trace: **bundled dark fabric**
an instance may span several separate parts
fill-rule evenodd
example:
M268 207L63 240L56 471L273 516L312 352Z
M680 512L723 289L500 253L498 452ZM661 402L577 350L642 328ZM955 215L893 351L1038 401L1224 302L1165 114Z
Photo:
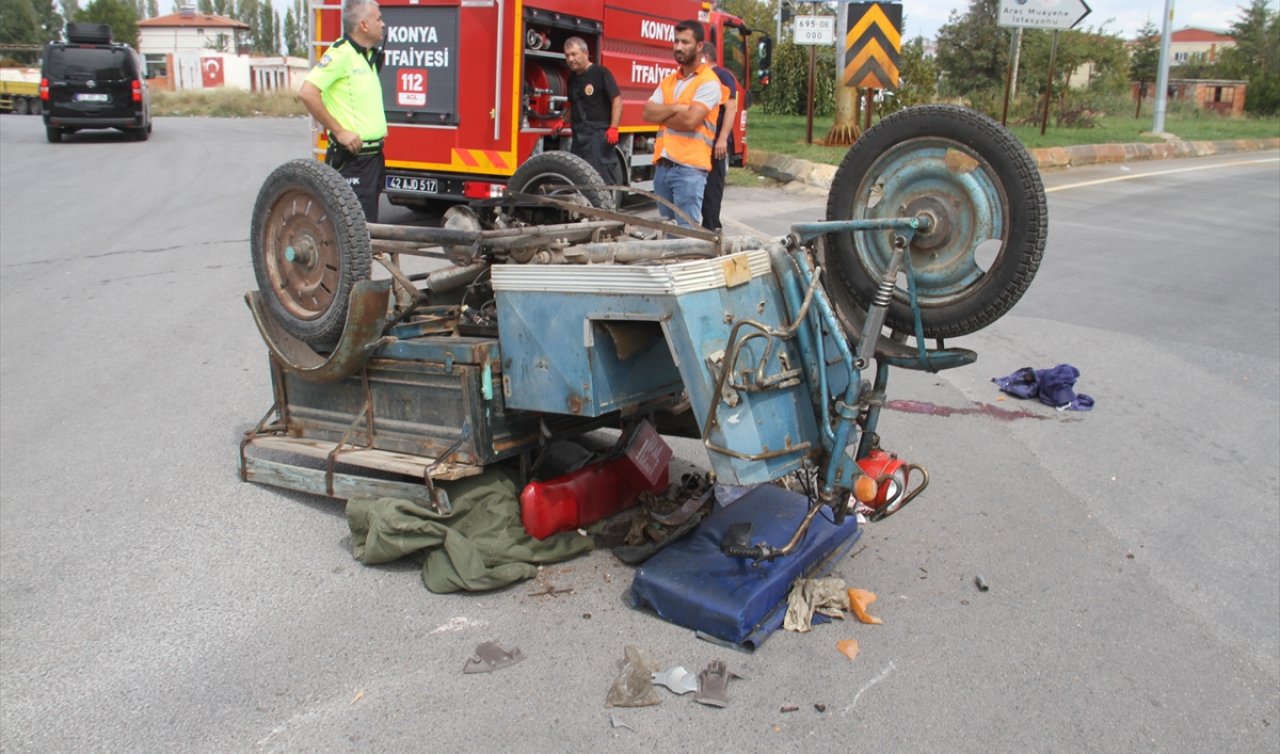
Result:
M346 507L354 557L366 565L389 562L408 556L422 563L422 579L428 590L438 593L495 589L536 575L538 564L566 560L591 549L591 539L573 532L556 534L539 541L528 534L521 523L515 474L501 467L490 467L481 475L454 482L440 483L449 496L453 512L443 515L401 498L352 498Z
M1037 370L1030 367L1024 367L1005 377L992 378L1002 391L1020 398L1038 398L1041 402L1059 409L1082 411L1090 410L1094 404L1094 400L1090 395L1074 393L1074 386L1080 373L1078 369L1068 364L1060 364L1049 369Z

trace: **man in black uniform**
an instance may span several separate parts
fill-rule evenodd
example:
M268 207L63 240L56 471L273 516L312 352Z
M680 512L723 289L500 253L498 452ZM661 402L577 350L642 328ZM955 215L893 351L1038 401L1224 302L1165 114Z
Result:
M609 70L591 62L586 42L580 37L569 37L564 44L564 52L567 65L571 72L568 95L568 110L573 134L571 152L585 160L594 167L606 184L617 185L622 183L612 145L617 144L619 137L617 128L622 114L622 99L615 78ZM565 125L561 119L559 127Z
M716 64L717 54L713 42L704 42L699 45L699 54L703 63L711 66L721 84L722 97L716 118L716 131L712 157L712 167L708 175L704 193L702 209L702 226L708 230L717 231L721 229L720 215L729 158L733 151L733 124L738 111L737 102L738 93L735 79L728 70Z

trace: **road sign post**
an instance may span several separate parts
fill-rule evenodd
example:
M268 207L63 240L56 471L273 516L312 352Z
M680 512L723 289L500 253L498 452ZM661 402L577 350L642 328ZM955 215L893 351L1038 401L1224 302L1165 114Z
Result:
M808 46L809 50L806 144L812 144L814 81L816 74L816 45L834 45L835 18L831 16L805 15L795 17L793 24L793 36L795 44Z
M1019 30L1025 28L1054 31L1049 64L1049 74L1045 96L1041 127L1041 136L1045 133L1052 90L1054 67L1059 32L1072 29L1091 13L1091 8L1082 0L999 0L998 26ZM1013 58L1011 53L1005 87L1003 124L1007 117L1009 94L1012 86Z

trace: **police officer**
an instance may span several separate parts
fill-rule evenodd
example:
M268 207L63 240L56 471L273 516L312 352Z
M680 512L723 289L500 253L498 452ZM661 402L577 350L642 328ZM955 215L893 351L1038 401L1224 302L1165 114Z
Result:
M738 92L736 81L728 70L716 64L717 54L713 42L703 42L698 46L702 64L711 66L721 85L722 102L718 110L711 168L707 178L702 207L702 226L708 230L717 231L721 229L720 211L723 197L729 157L732 153L733 122L738 110L737 104Z
M586 42L581 37L569 37L563 45L567 68L571 71L568 93L568 107L573 134L571 152L585 160L595 168L606 184L617 185L622 181L617 174L617 162L610 147L619 141L618 126L621 118L623 103L615 78L609 70L591 62ZM563 119L558 125L563 126Z
M377 222L379 197L383 187L385 166L382 149L387 130L379 73L383 57L377 46L383 39L384 25L379 7L375 0L347 0L343 13L344 36L329 48L305 79L298 96L310 113L328 132L329 146L325 161L340 172L356 192L368 221Z

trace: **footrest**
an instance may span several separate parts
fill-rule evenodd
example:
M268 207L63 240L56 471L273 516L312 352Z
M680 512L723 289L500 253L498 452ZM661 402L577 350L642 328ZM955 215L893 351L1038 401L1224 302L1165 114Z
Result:
M935 372L967 365L976 361L978 355L974 351L960 348L926 349L927 362L921 360L918 348L882 337L876 346L876 360L896 367L921 371Z

